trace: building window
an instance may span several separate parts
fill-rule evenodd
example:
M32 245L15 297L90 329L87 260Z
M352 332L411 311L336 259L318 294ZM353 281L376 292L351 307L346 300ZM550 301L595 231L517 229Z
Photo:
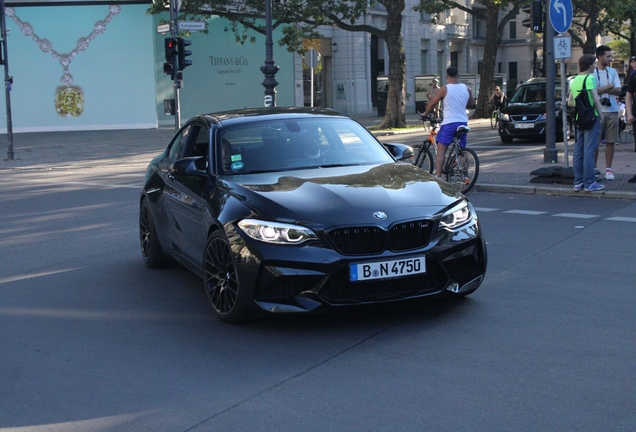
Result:
M497 67L497 73L502 73L502 62L498 62Z
M426 74L427 72L427 64L428 50L421 50L421 69L420 73L422 74Z
M516 39L517 37L517 25L516 21L512 20L509 22L510 26L510 39Z
M508 75L510 79L517 79L517 62L509 62L508 69Z
M477 38L484 38L485 36L485 21L477 18L475 18L474 21L474 37Z
M477 66L477 73L480 74L482 73L483 67L483 61L478 61Z
M450 59L451 67L457 68L458 70L458 52L454 51L451 51L450 55L451 57Z

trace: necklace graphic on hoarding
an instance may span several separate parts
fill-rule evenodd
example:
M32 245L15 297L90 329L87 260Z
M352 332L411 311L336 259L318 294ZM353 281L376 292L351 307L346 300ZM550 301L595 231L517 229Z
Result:
M55 98L55 107L56 111L60 116L67 117L78 117L83 113L84 107L84 95L81 87L73 86L73 77L69 71L69 67L73 58L75 58L80 51L86 51L90 43L99 35L105 32L107 24L111 21L113 17L119 13L121 9L119 5L109 5L109 15L103 20L95 23L93 32L88 36L78 40L75 48L70 53L64 54L58 53L47 39L43 39L35 34L32 27L29 23L21 21L15 13L14 9L9 7L5 9L5 16L13 19L20 28L22 33L26 36L32 38L38 45L43 52L51 54L55 59L59 61L63 68L63 74L60 81L63 85L56 89Z

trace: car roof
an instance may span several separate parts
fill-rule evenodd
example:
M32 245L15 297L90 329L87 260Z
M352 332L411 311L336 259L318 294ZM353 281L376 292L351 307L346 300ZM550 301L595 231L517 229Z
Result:
M296 107L265 107L261 108L248 108L204 114L200 114L189 121L197 120L201 120L211 124L229 125L246 122L269 120L278 120L288 118L335 117L345 118L350 119L350 117L331 109Z

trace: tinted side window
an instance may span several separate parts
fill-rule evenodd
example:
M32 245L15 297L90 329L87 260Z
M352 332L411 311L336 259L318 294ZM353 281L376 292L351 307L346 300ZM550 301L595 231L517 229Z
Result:
M197 156L203 156L207 157L208 153L209 141L209 132L206 126L200 125L196 125L191 128L190 134L194 138L190 140L190 144L188 149L184 156L184 157Z
M188 126L181 130L178 136L176 136L173 142L170 147L168 154L168 158L174 161L180 158L182 154L184 145L186 145L190 131L191 131L191 126Z

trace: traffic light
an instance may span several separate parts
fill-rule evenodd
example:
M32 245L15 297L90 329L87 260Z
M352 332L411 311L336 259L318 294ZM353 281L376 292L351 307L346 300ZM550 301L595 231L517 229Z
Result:
M189 50L186 50L185 47L190 46L192 42L189 40L181 38L177 38L178 44L178 70L183 70L188 66L192 65L192 60L186 60L186 57L191 55L193 53Z
M522 25L529 28L536 33L543 33L543 17L542 0L533 0L531 4L526 5L522 6L521 10L526 13L530 13L531 17L522 21Z
M177 48L178 44L176 39L174 38L166 38L165 41L165 56L166 62L171 63L172 63L175 58L177 55Z
M165 59L166 61L163 66L164 68L164 73L170 75L174 80L174 72L175 74L174 66L174 62L177 55L177 46L178 44L176 39L172 38L165 38Z

